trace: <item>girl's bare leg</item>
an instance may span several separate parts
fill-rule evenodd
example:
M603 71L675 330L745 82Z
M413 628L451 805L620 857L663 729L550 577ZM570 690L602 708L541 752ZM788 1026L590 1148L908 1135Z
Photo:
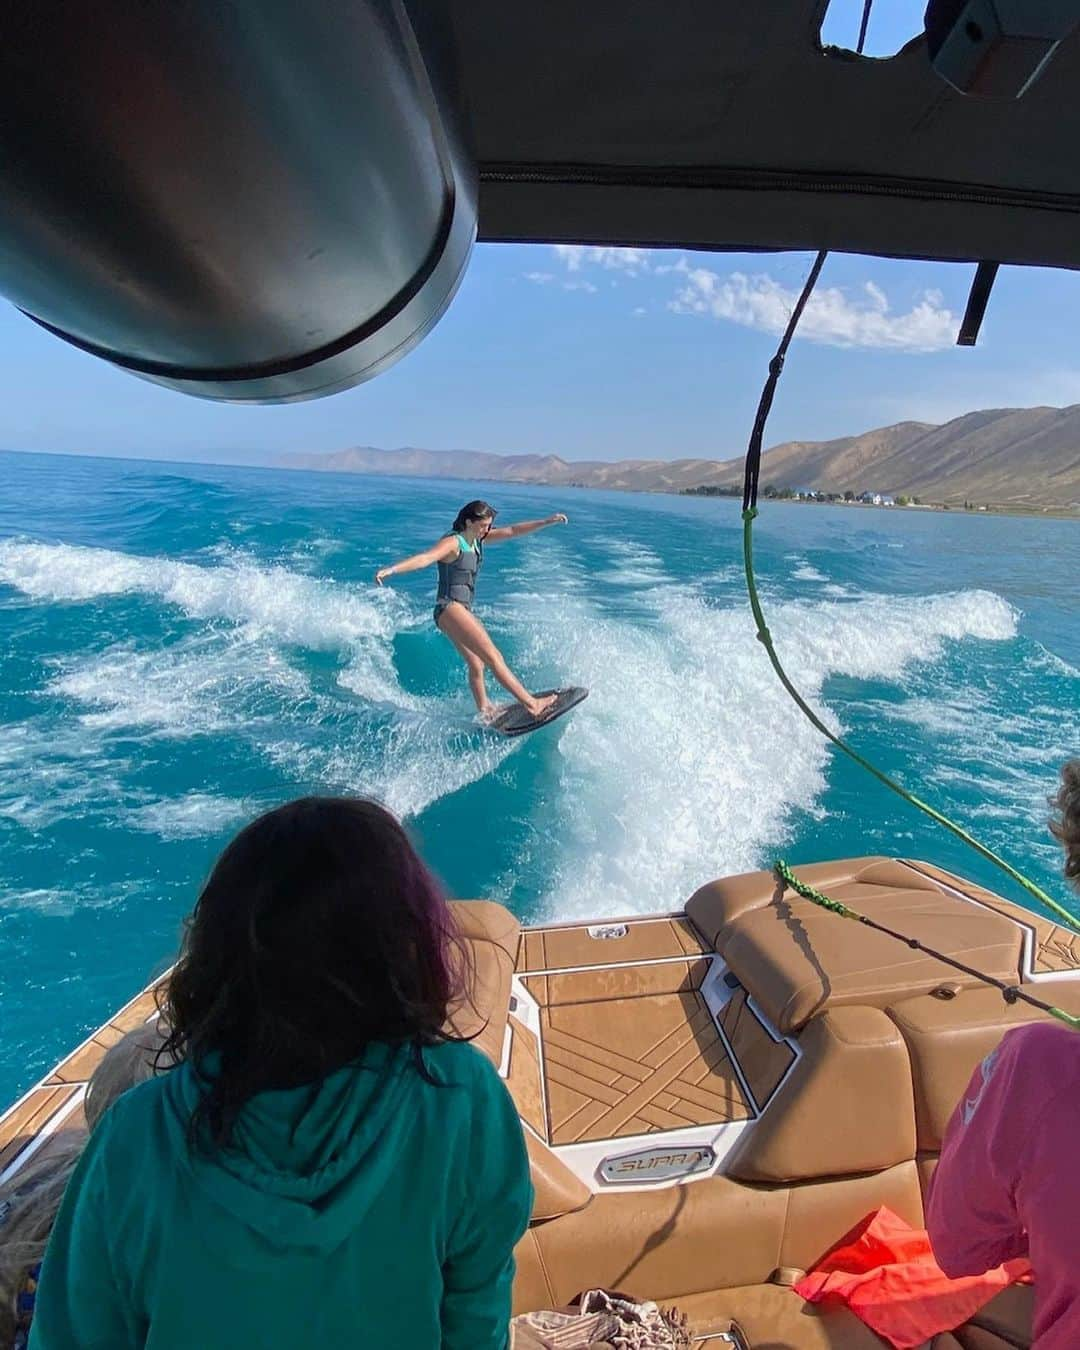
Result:
M481 659L461 643L450 633L443 634L448 636L466 664L470 689L480 715L486 717L492 710L493 706L488 699L485 684L485 666ZM437 625L442 632L442 615Z
M501 685L535 717L540 716L555 700L555 694L538 698L529 693L511 672L504 659L479 620L465 606L453 601L441 612L439 627L460 650L464 649L482 662Z

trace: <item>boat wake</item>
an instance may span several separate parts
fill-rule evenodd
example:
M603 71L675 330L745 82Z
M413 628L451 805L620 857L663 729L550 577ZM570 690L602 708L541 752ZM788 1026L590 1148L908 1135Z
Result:
M560 849L542 911L551 920L676 908L705 879L761 867L766 851L788 839L795 814L819 809L830 750L780 686L758 641L745 605L692 595L685 585L659 585L638 597L654 610L649 624L606 617L578 593L551 606L540 596L514 596L514 606L535 648L566 652L559 675L591 686L589 705L560 738ZM924 597L866 596L856 600L769 604L768 618L782 659L802 692L828 726L844 729L822 692L833 677L898 684L913 669L940 661L949 644L971 639L1004 643L1017 635L1017 614L1002 598L983 590Z
M593 693L574 717L523 747L478 733L457 659L430 625L427 609L397 593L315 577L236 553L216 554L208 564L9 538L0 542L0 580L19 605L96 606L93 642L54 658L37 718L0 730L0 813L26 826L100 810L103 793L113 796L117 823L169 839L219 833L264 802L229 783L227 762L215 786L194 779L173 797L150 797L135 786L139 744L180 739L214 745L215 754L262 766L274 797L310 791L371 793L405 817L419 817L437 801L494 774L512 752L534 756L537 769L517 780L518 799L496 793L485 829L514 830L523 819L547 841L509 879L476 878L530 913L556 918L669 909L709 877L751 870L789 837L796 821L821 810L830 751L778 684L741 600L668 575L658 555L624 543L612 552L606 573L590 576L573 554L552 550L545 564L545 594L504 589L491 621L513 664L537 686L584 683ZM1018 614L993 592L969 590L921 597L864 594L799 603L766 596L768 617L782 659L802 692L837 731L869 686L894 724L922 716L919 690L903 697L913 673L942 665L957 644L1012 642ZM530 574L506 567L503 581L522 586ZM833 698L836 680L860 684Z

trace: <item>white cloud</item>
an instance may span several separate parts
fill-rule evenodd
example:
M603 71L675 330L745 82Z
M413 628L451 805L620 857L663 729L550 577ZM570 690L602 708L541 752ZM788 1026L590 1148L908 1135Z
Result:
M634 317L641 317L645 316L647 312L646 308L642 306L637 306L632 312Z
M750 275L739 271L725 275L694 264L684 255L673 262L659 260L654 249L557 243L551 247L555 259L566 272L538 271L525 274L529 281L595 294L598 288L587 274L603 271L627 278L678 276L680 284L666 308L676 313L709 316L777 335L783 333L799 293L765 273ZM905 313L893 313L886 290L869 279L858 288L819 287L810 298L798 329L798 336L819 343L841 347L881 349L902 352L933 352L954 346L959 320L946 306L940 290L924 289ZM632 310L635 318L644 314L642 307ZM609 276L608 286L619 284Z
M596 266L609 270L622 271L631 277L651 270L649 250L630 247L625 248L606 246L554 245L553 249L556 256L570 272L579 272L587 266Z
M838 287L818 288L809 299L798 329L798 336L827 345L918 352L940 351L954 344L959 320L944 304L940 292L924 291L906 313L892 314L886 293L872 281L867 281L858 296L850 296ZM675 313L711 316L777 335L783 333L799 292L787 288L767 274L748 275L737 271L725 277L706 268L693 267L683 259L671 269L684 275L685 282L667 307Z
M877 309L882 313L888 312L888 304L887 297L881 288L871 281L867 281L864 288L871 301L872 306Z
M551 272L534 271L524 274L524 278L536 284L543 285L555 283L562 289L569 291L581 291L587 293L596 293L598 289L596 285L584 279L563 280Z

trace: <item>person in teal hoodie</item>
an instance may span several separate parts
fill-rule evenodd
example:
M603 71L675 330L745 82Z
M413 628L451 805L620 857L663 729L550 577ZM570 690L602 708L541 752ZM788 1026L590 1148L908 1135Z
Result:
M79 1161L50 1238L39 1283L29 1350L298 1350L303 1347L427 1350L506 1350L514 1247L527 1225L533 1199L520 1120L497 1071L479 1051L447 1029L449 1011L468 993L465 954L454 933L451 913L397 821L374 803L353 799L307 798L277 809L248 825L221 855L195 907L163 1010L172 1030L164 1051L180 1065L126 1093L106 1114Z

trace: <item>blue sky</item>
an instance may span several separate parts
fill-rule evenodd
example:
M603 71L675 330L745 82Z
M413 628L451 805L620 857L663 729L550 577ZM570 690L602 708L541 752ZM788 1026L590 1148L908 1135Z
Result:
M326 452L356 444L559 454L568 458L731 457L742 452L778 329L805 276L811 255L745 255L492 245L478 247L462 287L446 316L418 349L373 382L319 402L267 408L231 407L202 402L143 383L71 348L0 304L0 444L2 448L179 458L232 458L292 451ZM976 349L953 345L973 272L971 267L832 255L793 347L769 425L768 444L791 439L829 439L908 419L939 422L976 408L1080 403L1080 342L1073 317L1080 309L1080 276L1033 269L1003 269ZM887 55L918 27L920 6L897 1L874 9L867 51ZM861 5L857 0L834 0L825 30L825 39L854 45Z

